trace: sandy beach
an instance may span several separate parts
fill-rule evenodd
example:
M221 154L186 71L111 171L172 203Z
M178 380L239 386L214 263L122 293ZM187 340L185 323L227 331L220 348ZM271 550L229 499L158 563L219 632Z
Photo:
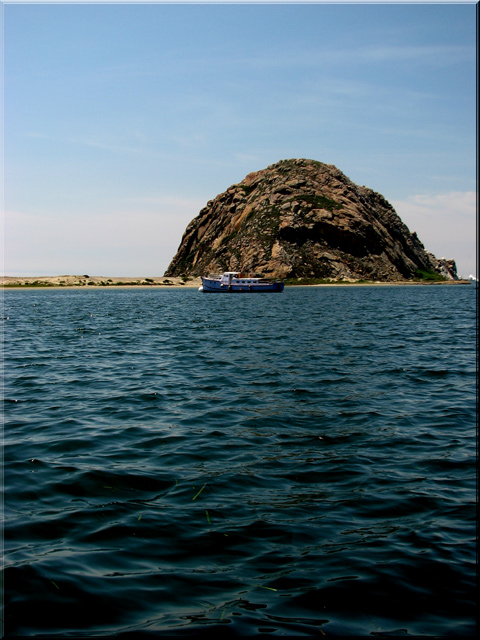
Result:
M129 287L162 288L169 287L198 288L201 284L201 278L159 277L112 277L80 275L62 275L58 276L32 277L15 277L5 276L0 278L0 285L7 288L14 287L44 287L67 288L90 287L102 288L123 287Z

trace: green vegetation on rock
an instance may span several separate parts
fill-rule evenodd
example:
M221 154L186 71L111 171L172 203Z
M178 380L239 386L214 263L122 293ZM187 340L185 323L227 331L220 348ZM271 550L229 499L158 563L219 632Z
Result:
M442 275L433 271L429 270L416 269L415 274L415 280L428 281L444 281L447 279Z
M335 201L323 196L315 194L306 194L304 195L300 195L295 197L296 200L300 200L305 202L313 207L317 209L324 209L332 212L343 208L343 205Z

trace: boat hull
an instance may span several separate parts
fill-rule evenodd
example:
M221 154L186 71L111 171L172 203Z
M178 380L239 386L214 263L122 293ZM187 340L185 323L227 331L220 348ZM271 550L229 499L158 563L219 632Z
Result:
M202 287L199 289L204 293L279 293L283 291L284 287L284 283L279 281L280 282L263 283L243 284L234 283L230 284L222 283L218 280L202 277Z

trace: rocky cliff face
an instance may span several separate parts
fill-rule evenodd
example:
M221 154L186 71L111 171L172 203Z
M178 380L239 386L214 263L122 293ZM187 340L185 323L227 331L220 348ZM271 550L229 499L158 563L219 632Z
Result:
M249 174L243 181L232 186L207 204L185 230L179 249L164 276L196 276L229 270L285 278L301 278L364 279L384 281L398 281L412 278L417 270L433 271L452 279L457 279L455 261L436 258L427 251L415 233L411 233L392 207L381 195L366 187L356 185L334 166L311 160L283 160L260 171Z

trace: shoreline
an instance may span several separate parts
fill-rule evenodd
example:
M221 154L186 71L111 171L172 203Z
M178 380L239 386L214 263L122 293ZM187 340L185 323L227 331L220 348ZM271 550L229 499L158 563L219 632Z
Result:
M4 289L98 289L135 288L198 288L201 284L201 278L159 277L116 277L64 275L60 276L49 276L27 277L4 276L0 278L0 286Z
M22 289L64 289L68 290L89 289L185 289L198 288L202 283L200 277L184 278L176 277L134 278L124 277L110 278L98 276L56 276L34 277L21 277L5 276L0 278L0 287L4 290L13 289L17 290ZM390 282L376 281L345 281L318 283L286 284L286 288L298 286L321 287L352 286L406 286L459 285L471 285L470 280L460 279L460 280L428 281L394 281Z

